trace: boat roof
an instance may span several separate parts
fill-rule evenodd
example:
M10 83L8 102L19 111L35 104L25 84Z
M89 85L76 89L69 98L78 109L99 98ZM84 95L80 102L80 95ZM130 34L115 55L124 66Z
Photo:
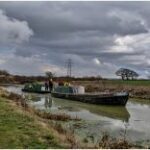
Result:
M93 95L97 96L96 95L106 96L110 95L108 96L121 96L128 95L128 92L114 92L116 93L108 92L101 92L87 93L79 93L79 91L78 91L76 86L58 86L54 88L53 91L54 92L59 93L74 94L79 94L83 95L82 94L87 95L91 95L95 96Z
M74 92L74 87L70 86L58 86L54 88L54 92L61 93L69 93L73 94Z

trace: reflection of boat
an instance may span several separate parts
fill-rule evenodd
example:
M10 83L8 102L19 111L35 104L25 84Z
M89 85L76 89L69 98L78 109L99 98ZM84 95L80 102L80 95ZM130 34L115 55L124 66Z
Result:
M46 109L49 108L53 107L52 106L52 97L50 96L45 96L45 101L44 105Z
M43 94L48 93L52 93L48 90L45 90L45 88L42 84L36 83L27 83L29 84L25 84L24 88L21 90L24 92L37 93Z
M91 105L84 103L72 101L66 100L61 101L63 100L57 98L53 98L53 100L55 104L56 105L60 106L65 109L65 107L68 111L72 110L71 111L75 110L73 111L79 111L84 109L89 111L94 114L107 117L117 119L128 122L128 121L130 117L130 115L126 107L118 106L99 105L89 104ZM67 109L68 108L70 109Z
M50 94L43 95L35 94L26 94L26 99L33 101L34 105L39 105L40 103L40 106L44 106L45 109L58 108L58 110L62 111L73 112L79 112L83 110L86 110L96 115L103 116L111 118L117 119L128 122L130 115L126 107L120 106L97 105L84 103L74 101L66 100L64 98L64 100L56 98L52 98ZM53 104L52 102L53 100Z
M23 92L33 93L37 93L41 94L52 93L49 91L35 91L22 89Z
M88 94L84 93L80 93L77 91L80 91L75 88L77 87L67 86L59 86L55 88L54 89L51 94L53 95L51 96L58 98L71 100L78 101L86 103L96 104L111 105L120 105L125 106L128 100L129 94L127 92L117 93L100 93L96 94L86 93Z
M114 107L110 106L102 106L104 107L100 107L96 109L94 108L96 107L91 107L90 106L89 111L96 114L100 114L100 115L116 119L122 120L128 122L128 121L130 117L130 115L126 107L118 106Z

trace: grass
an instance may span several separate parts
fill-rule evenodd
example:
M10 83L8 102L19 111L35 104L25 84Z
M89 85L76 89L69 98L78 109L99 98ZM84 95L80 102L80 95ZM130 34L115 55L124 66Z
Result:
M109 80L107 81L108 80L104 81L108 84L121 84L125 85L138 86L150 86L150 80L123 80L125 81L121 80Z
M52 130L51 130L48 128L47 128L37 121L35 119L32 115L28 115L30 114L24 112L19 108L15 105L11 105L13 104L8 100L4 98L0 97L0 143L0 147L1 149L18 148L32 148L36 149L41 148L60 148L64 147L60 144L59 139L56 138L53 134Z
M4 90L0 89L0 143L0 149L3 148L27 148L31 149L31 148L35 149L42 148L72 148L76 146L76 145L73 133L63 128L59 122L72 120L79 121L77 120L81 120L77 118L73 118L65 114L51 114L43 111L37 110L25 103L24 99L19 95L14 93L10 93Z

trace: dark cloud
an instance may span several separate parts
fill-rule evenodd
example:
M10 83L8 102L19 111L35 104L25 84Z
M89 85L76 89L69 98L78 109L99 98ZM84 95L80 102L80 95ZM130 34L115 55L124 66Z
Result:
M26 26L27 31L21 30L23 28L19 28L19 33L13 35L12 40L19 35L23 37L23 41L20 45L13 43L13 49L12 55L14 63L18 63L16 59L18 58L22 67L27 68L27 64L20 59L31 59L31 64L36 62L37 66L34 67L35 72L42 73L43 69L38 69L50 65L54 70L60 74L59 68L63 69L68 58L73 59L76 75L97 74L103 74L101 75L112 77L117 68L122 67L130 67L137 70L142 71L148 70L150 65L149 56L149 29L150 21L149 17L150 13L149 8L150 2L8 2L0 2L0 9L5 13L5 17L9 20L16 20L12 22L20 23L21 25ZM0 65L5 67L9 66L7 62L0 61ZM33 69L29 66L27 72ZM28 42L24 40L27 35ZM14 70L15 70L15 67L10 67ZM4 46L8 47L8 43ZM137 57L138 54L142 57ZM18 68L19 71L23 70ZM12 47L9 46L10 50ZM82 72L80 71L82 67Z

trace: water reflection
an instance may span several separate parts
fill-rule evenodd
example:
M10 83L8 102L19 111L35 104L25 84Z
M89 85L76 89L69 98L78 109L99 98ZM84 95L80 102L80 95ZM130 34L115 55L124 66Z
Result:
M53 107L52 106L52 99L51 95L47 95L46 97L45 95L45 101L44 105L46 109Z
M130 115L126 107L122 107L118 106L114 107L114 106L96 105L89 104L73 101L58 99L54 98L54 101L56 105L60 105L64 107L65 108L69 108L68 112L69 111L71 110L71 111L75 110L76 111L80 111L85 110L90 112L88 113L91 113L99 116L103 116L111 118L117 119L128 122L128 121L130 117Z
M75 113L78 117L82 117L79 115L83 115L83 113L85 113L84 116L87 117L85 118L90 120L91 118L89 117L88 119L88 114L90 116L91 114L97 118L97 117L102 116L111 118L118 119L122 121L128 122L130 115L126 107L114 106L96 105L88 104L74 101L61 99L53 98L52 98L50 94L43 95L31 94L26 94L26 99L30 100L34 106L38 106L38 109L40 106L43 110L43 106L45 110L51 110L54 108L56 108L59 112L63 112L62 111L66 113L71 114ZM84 117L81 119L85 119Z
M112 106L96 105L83 103L75 101L67 100L62 99L52 98L50 94L44 94L26 93L22 93L21 91L21 87L15 86L8 86L7 89L8 91L12 91L23 95L31 104L40 109L45 109L50 111L57 110L60 112L62 111L69 114L73 114L74 112L79 118L81 114L83 118L81 119L91 119L89 116L95 117L95 121L98 117L102 116L114 119L118 119L124 122L124 121L127 122L129 121L130 115L126 107L116 106ZM92 119L94 119L93 117Z

